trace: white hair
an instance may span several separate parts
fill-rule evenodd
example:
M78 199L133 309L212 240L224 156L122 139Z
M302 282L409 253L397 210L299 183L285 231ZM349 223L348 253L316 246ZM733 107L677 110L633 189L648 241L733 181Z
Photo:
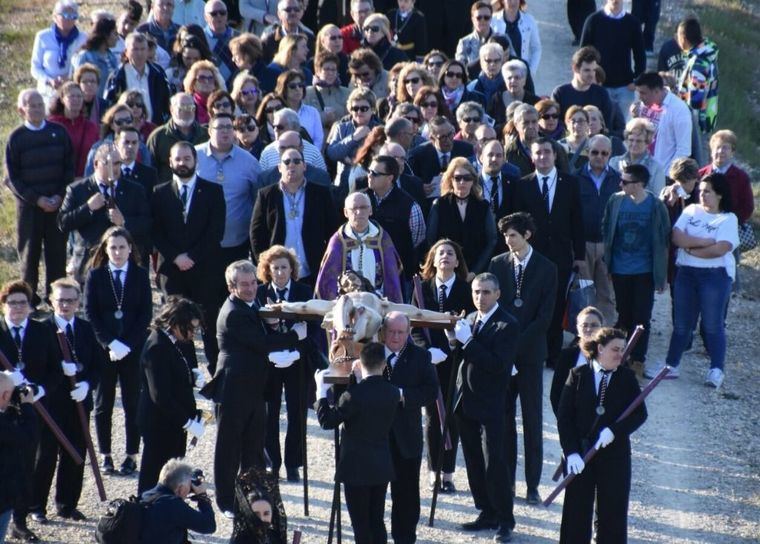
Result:
M520 77L527 78L528 69L526 64L521 60L517 59L513 59L506 62L502 67L502 74L506 80L508 72L515 72L519 73Z
M75 0L58 0L55 4L53 11L53 15L63 13L67 11L74 11L78 16L79 10L79 6Z
M489 53L498 54L503 61L505 54L503 48L499 44L493 43L487 43L480 47L479 54L479 58L482 60L486 58Z
M23 109L28 103L29 98L34 94L41 96L39 92L34 88L27 88L20 91L17 100L17 109Z

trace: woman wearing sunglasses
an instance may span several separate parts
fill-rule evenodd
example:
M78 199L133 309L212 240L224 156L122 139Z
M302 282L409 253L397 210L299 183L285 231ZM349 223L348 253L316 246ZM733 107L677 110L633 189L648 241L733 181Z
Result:
M545 98L537 102L535 106L539 116L538 124L539 126L539 135L550 138L556 141L562 138L565 132L564 124L561 121L560 106L557 102L549 98Z
M469 272L466 280L471 281L477 274L486 271L496 245L497 235L495 220L488 203L482 199L482 187L477 183L478 175L473 165L465 157L457 157L452 159L441 181L441 197L435 200L429 212L426 239L431 246L441 238L447 238L456 242L462 246L465 262Z
M186 75L192 65L201 60L211 60L211 53L206 42L195 35L190 33L185 26L184 32L181 27L172 49L172 56L169 67L166 71L166 75L170 86L174 92L183 90L183 82Z
M196 119L198 123L204 125L208 124L210 117L210 113L207 108L207 102L208 98L214 91L226 88L222 77L216 66L210 60L199 60L190 67L183 81L185 92L192 94L196 107Z
M315 60L315 75L311 86L307 87L304 101L317 109L320 113L323 129L328 134L334 123L345 116L348 112L346 105L351 91L341 84L340 74L340 57L332 52L326 51L319 54Z
M392 36L390 28L390 22L386 16L378 13L374 13L366 18L362 30L364 35L363 42L363 46L370 48L380 59L384 68L388 70L397 63L410 60L404 52L392 45Z
M232 104L236 114L244 113L254 116L256 113L261 102L261 93L258 80L253 76L246 72L240 72L233 81L231 94Z
M274 129L274 114L285 106L279 96L274 93L269 93L262 98L261 103L256 114L256 120L261 131L260 138L264 147L276 140Z
M472 101L478 102L481 106L486 107L486 99L484 95L477 91L467 89L466 86L469 81L465 64L458 60L449 60L442 66L438 82L439 88L449 110L454 114L461 103Z
M264 146L260 137L261 132L254 116L247 114L238 115L234 120L233 125L235 136L235 140L238 146L252 154L258 161Z
M84 176L91 176L94 172L94 157L98 148L105 143L114 141L116 132L120 129L129 126L134 126L134 119L130 107L125 104L116 104L109 108L103 116L100 128L100 134L101 138L93 144L87 156L87 160L84 171ZM151 155L145 143L139 142L137 161L146 166L153 166Z
M308 40L306 36L301 34L287 35L282 38L279 43L278 50L274 57L272 62L267 66L262 75L260 83L263 90L269 92L274 90L279 76L284 72L290 70L300 70L302 73L302 81L311 81L313 77L311 70L307 66L307 62L309 53Z
M278 76L275 88L275 94L280 97L285 106L291 109L297 113L300 121L301 127L306 130L311 139L313 144L321 151L323 148L325 138L320 115L316 108L304 103L304 99L306 86L304 75L300 70L295 70L291 69L284 72Z
M443 116L453 122L454 118L446 105L446 103L441 94L434 86L425 85L418 90L414 99L414 105L418 107L421 113L422 127L421 125L420 133L424 138L428 138L429 134L429 130L428 123L436 117Z
M141 142L146 142L150 135L157 126L148 119L148 111L142 93L137 90L130 90L121 94L117 103L127 105L131 110L133 118L133 125L139 131Z

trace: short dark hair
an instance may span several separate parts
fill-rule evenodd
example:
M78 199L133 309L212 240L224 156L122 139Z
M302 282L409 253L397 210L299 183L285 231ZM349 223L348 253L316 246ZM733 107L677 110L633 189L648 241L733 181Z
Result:
M33 296L33 292L31 286L23 280L15 280L4 283L0 291L0 303L5 303L11 294L20 293L24 294L27 298L28 302L31 304Z
M131 125L126 125L128 126L123 126L118 128L115 132L115 136L116 140L122 133L134 133L138 135L138 137L140 136L140 132L139 131L135 126Z
M557 152L554 140L548 137L544 136L540 136L531 143L531 147L534 145L539 145L550 144L556 156Z
M193 320L198 320L202 327L204 324L203 315L200 308L197 304L186 298L174 295L170 295L163 306L160 313L154 318L153 323L154 328L158 330L169 330L175 327L179 329L183 336L188 336L194 331Z
M140 3L135 0L130 0L126 6L125 10L131 20L137 21L139 22L143 14L143 7Z
M731 192L730 185L725 175L717 172L713 172L703 177L700 181L701 182L709 183L716 194L721 197L719 201L719 211L728 213L732 211L731 200Z
M598 357L600 346L605 346L615 339L619 339L626 340L626 335L624 331L616 328L606 327L602 327L590 338L582 342L580 347L585 356L591 359Z
M386 155L382 155L380 156L374 157L374 161L384 166L386 173L392 175L394 179L399 176L399 166L397 160L393 157Z
M634 181L642 183L645 188L648 184L650 179L650 173L646 166L642 164L628 164L623 169L623 173L624 173L632 177Z
M493 285L496 290L500 289L500 284L498 278L495 274L488 272L484 272L477 275L473 278L473 284L475 281L482 282L489 282Z
M685 181L699 178L699 164L693 159L689 157L681 157L681 158L674 160L671 164L670 170L668 174L671 179L675 181Z
M361 363L364 368L370 371L375 371L380 369L386 364L385 351L385 347L383 344L376 342L370 342L361 349L360 356Z
M703 39L700 22L694 15L684 18L678 25L678 30L683 31L684 36L691 46L694 47L702 43Z
M650 72L645 72L639 75L634 81L634 86L642 86L646 87L650 89L664 89L664 81L662 77L658 73L653 71L648 71Z
M340 58L336 54L329 51L324 51L316 56L314 63L315 69L319 69L327 63L334 63L338 68L340 65Z
M577 50L572 57L572 63L574 67L579 68L584 63L589 63L596 62L597 64L601 62L601 56L598 50L592 46L585 46Z
M194 146L189 142L182 140L173 144L170 149L170 156L175 148L179 149L184 147L185 148L190 149L194 159L197 163L197 152Z
M535 222L530 214L525 212L516 212L503 217L498 222L498 226L499 230L503 235L507 235L507 230L510 229L517 231L521 236L525 236L526 232L530 231L532 235L535 235L536 229Z

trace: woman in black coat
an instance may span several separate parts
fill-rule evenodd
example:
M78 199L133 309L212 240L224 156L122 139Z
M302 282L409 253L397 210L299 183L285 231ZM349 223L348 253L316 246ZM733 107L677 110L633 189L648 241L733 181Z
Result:
M457 242L443 238L434 243L428 252L421 270L422 282L422 301L417 303L425 309L456 314L470 314L474 309L470 287L466 280L468 273L461 247ZM441 426L437 403L432 403L425 407L426 413L425 429L428 448L427 462L430 478L430 486L434 485L436 471L440 468L442 475L439 492L452 493L456 491L453 482L459 436L458 429L454 417L448 417L448 432L452 448L444 451L442 465L439 460L439 454L441 442ZM452 373L455 367L450 344L442 329L420 329L416 328L411 332L416 345L430 350L432 361L435 365L448 416L453 415L450 404L453 397L453 389L456 376Z
M127 456L121 466L120 472L125 475L131 474L137 469L136 459L139 449L140 437L137 424L137 406L139 394L139 357L147 336L152 316L152 293L147 269L139 266L139 253L130 234L125 228L113 226L104 233L90 263L90 268L85 283L85 314L92 326L98 341L109 353L111 363L102 368L100 381L95 391L95 421L100 451L103 456L103 469L107 474L115 472L111 453L111 423L117 378L120 384L122 402L125 416L126 452Z
M409 61L409 57L404 52L392 45L392 37L391 33L390 22L386 16L379 13L374 13L366 18L363 28L364 39L362 43L363 47L369 47L379 57L385 70L389 70L397 63Z
M462 245L465 263L469 272L467 278L470 282L474 276L486 270L493 254L497 239L495 219L488 203L482 199L482 189L477 182L478 176L476 170L466 158L458 157L452 159L441 181L441 196L433 203L428 218L427 241L430 246L442 238L448 238Z
M441 69L438 80L438 86L446 102L448 108L454 116L460 104L470 101L478 102L485 109L487 106L485 97L481 92L468 90L467 85L469 81L466 68L462 62L453 59L445 62Z
M138 495L157 485L160 470L169 459L186 455L187 432L198 438L202 435L203 427L196 409L193 386L202 387L205 381L201 370L196 369L180 348L182 343L192 343L195 332L202 324L202 313L199 307L191 301L180 297L170 296L159 315L154 320L152 330L144 346L141 359L141 390L138 414L138 421L144 444L138 487Z

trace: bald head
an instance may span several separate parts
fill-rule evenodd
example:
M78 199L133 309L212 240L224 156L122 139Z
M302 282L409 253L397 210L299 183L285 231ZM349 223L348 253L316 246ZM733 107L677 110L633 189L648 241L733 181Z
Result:
M278 147L281 152L285 149L294 148L299 150L303 150L303 142L302 138L298 132L294 131L286 131L281 134L277 139Z
M360 233L366 231L369 225L369 218L371 214L371 202L365 193L355 192L348 195L344 202L344 214L347 219L350 226L355 231Z
M398 311L392 311L387 314L383 322L382 331L382 337L385 344L388 349L396 353L402 350L408 341L410 326L410 321L407 315Z

